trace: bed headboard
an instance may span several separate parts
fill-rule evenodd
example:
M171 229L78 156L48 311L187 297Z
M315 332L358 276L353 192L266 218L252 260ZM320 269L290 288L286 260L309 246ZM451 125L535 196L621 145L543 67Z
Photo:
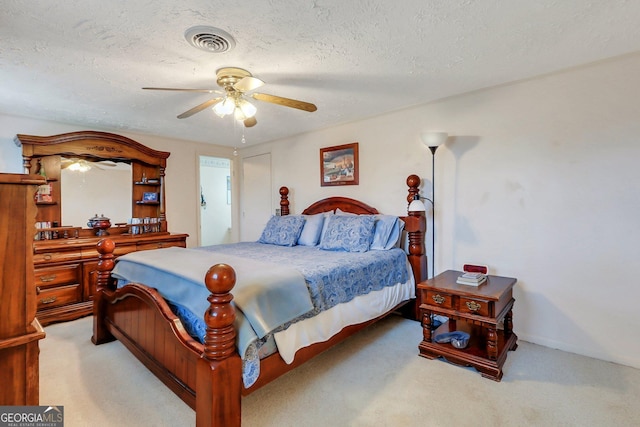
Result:
M344 197L332 197L323 199L314 203L305 209L302 213L303 214L311 215L334 210L339 209L345 212L348 212L356 214L378 214L379 212L374 208L364 203L357 200Z
M427 261L425 244L426 220L424 212L408 212L406 216L399 216L405 223L404 230L407 234L408 245L406 249L410 263L412 267L416 284L427 279ZM329 197L316 202L303 210L302 214L311 215L334 210L338 208L343 211L358 214L379 214L378 210L360 201L345 197ZM411 175L405 180L408 187L407 206L419 193L419 187L421 180L418 175ZM281 198L280 203L281 215L289 215L289 203L288 199L289 189L282 186L279 191Z

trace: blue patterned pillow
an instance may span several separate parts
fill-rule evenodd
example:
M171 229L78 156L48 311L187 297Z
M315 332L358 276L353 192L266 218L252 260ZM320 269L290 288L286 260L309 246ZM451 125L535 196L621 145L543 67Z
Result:
M325 219L328 223L326 231L322 237L320 244L320 249L329 250L355 252L365 252L369 250L372 240L374 230L375 220L373 216L366 215L352 216L335 215Z
M296 243L300 235L305 222L305 218L301 216L273 216L266 225L258 242L283 246L294 246Z

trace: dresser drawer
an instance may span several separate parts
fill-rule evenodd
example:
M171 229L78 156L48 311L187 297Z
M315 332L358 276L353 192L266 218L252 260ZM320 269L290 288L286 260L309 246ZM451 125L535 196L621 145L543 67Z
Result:
M490 302L484 300L472 298L460 297L458 311L462 313L468 313L488 317L490 316Z
M37 310L45 310L51 308L57 307L80 302L82 301L82 291L81 284L75 282L74 284L59 286L51 288L41 288L37 294Z
M434 306L437 306L450 309L453 308L453 296L449 294L441 292L428 290L423 293L425 297L422 301L422 303Z
M36 268L34 272L36 289L46 288L58 286L62 284L66 284L79 283L81 280L81 264L71 264L59 266L40 268Z
M57 251L37 253L33 254L33 260L34 264L56 263L61 262L80 260L81 258L81 252L79 249L72 251Z
M142 243L138 243L137 248L138 251L145 250L160 249L164 248L173 247L185 247L184 241L156 241L158 242Z
M131 244L125 245L117 244L113 253L115 257L119 256L124 255L131 252L135 252L137 250L137 246L135 244ZM99 254L96 248L92 247L93 248L82 248L82 258L86 260L87 259L99 259Z

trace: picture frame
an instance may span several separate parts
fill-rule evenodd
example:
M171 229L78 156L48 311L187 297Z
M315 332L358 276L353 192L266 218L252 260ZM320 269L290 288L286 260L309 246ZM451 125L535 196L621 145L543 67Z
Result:
M359 171L358 142L353 143L323 148L320 149L320 176L321 186L359 185Z
M143 202L149 203L150 202L158 202L158 193L154 192L144 192L143 195Z

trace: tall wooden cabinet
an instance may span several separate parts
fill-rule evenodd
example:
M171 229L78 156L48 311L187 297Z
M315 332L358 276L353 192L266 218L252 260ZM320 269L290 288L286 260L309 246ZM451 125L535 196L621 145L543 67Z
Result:
M62 224L62 194L65 190L61 183L61 159L81 159L88 162L103 161L123 162L131 165L131 217L156 221L147 225L131 226L114 224L106 230L116 245L115 255L120 256L129 252L173 246L186 247L187 234L169 233L165 211L165 178L166 162L171 153L154 150L124 136L104 132L82 131L51 136L16 135L15 143L22 148L24 168L31 173L37 173L42 166L46 170L47 182L51 187L50 197L38 199L36 203L38 209L36 221L54 224L76 226L72 229L51 227L49 235L42 240L33 241L32 287L37 303L37 317L42 325L74 319L92 313L92 297L96 286L98 254L96 246L101 237L96 236L96 229L86 228L86 224ZM109 198L112 188L99 189L101 197Z
M37 405L39 401L39 340L46 336L36 317L36 298L33 283L33 254L32 243L35 230L36 207L34 199L38 186L44 184L44 179L33 175L9 174L0 174L0 248L0 385L0 406L11 405Z

